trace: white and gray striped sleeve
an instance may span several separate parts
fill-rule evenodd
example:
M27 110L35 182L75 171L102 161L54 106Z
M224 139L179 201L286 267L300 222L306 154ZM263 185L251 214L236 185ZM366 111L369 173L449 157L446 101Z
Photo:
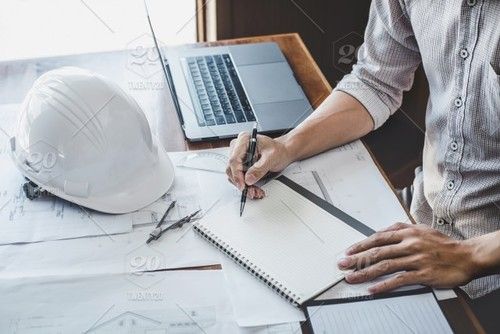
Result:
M413 32L410 21L405 11L404 5L397 0L373 0L371 4L368 24L365 33L364 42L359 49L357 62L353 67L352 72L344 77L339 83L334 90L343 91L354 97L364 105L374 120L375 129L381 126L401 105L403 91L409 90L413 84L414 73L421 61L419 50Z

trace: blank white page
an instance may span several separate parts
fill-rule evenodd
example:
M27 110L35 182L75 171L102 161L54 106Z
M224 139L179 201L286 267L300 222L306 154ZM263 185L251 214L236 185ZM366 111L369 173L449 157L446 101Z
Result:
M228 203L195 224L197 228L208 234L226 249L242 261L258 271L263 276L268 275L273 284L285 291L298 304L322 292L343 278L343 273L336 267L340 255L352 244L365 238L363 234L346 224L279 181L275 180L263 186L267 196L263 199L247 201L243 217L239 217L239 200Z
M440 334L453 333L432 293L403 296L336 304L326 304L306 307L314 333L345 333L402 334L406 333L413 334L421 333L430 334Z

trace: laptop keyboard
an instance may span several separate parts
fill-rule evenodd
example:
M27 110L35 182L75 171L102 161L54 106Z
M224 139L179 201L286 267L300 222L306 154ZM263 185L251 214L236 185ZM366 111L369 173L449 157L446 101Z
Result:
M202 114L197 113L198 123L201 126L210 126L255 121L256 119L233 63L229 54L222 54L218 55L213 55L193 57L186 58L188 69L196 92L192 92L196 95L200 102Z

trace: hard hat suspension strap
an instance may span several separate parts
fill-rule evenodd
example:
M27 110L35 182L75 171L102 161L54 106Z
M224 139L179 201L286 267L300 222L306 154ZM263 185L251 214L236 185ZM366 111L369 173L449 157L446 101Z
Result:
M24 183L22 187L25 194L28 199L32 200L37 198L43 195L51 195L51 194L30 180L26 178L27 182Z

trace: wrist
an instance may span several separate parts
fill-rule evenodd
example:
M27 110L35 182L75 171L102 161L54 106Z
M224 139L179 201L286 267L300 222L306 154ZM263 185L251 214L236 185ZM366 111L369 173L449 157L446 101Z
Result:
M471 269L473 278L477 278L486 275L488 272L490 267L489 260L489 253L485 250L484 243L481 237L474 238L462 241L463 245L466 247L468 256L470 269Z
M282 147L285 152L286 165L288 165L297 160L298 160L297 147L294 143L295 141L292 136L289 133L276 138L276 141L280 143Z

